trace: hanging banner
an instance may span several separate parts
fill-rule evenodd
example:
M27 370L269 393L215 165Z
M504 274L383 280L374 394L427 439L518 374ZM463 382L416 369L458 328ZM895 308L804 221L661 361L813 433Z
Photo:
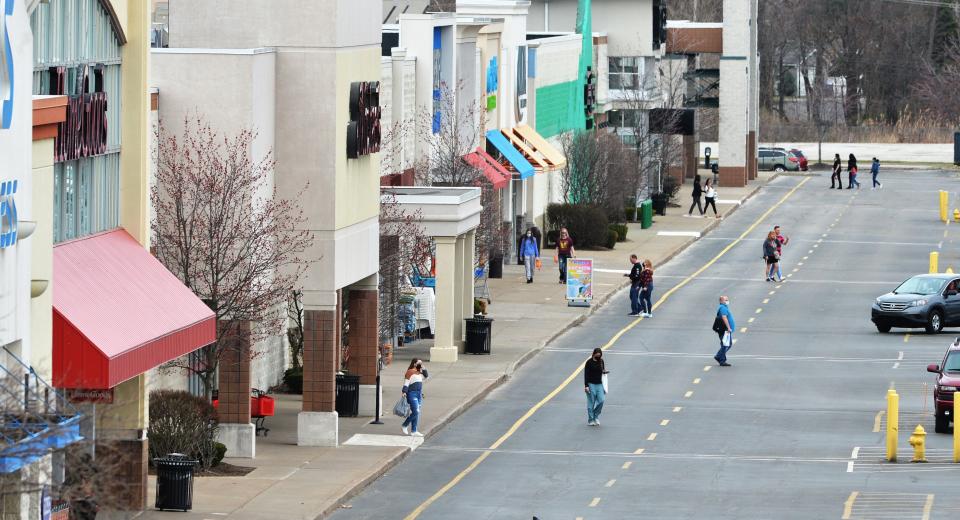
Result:
M593 259L569 258L566 265L567 269L566 297L568 301L568 306L589 306L593 297L592 290Z

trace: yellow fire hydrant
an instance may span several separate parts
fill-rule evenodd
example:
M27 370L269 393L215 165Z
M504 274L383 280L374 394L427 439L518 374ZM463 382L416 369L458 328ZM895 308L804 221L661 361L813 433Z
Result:
M960 209L955 209L953 213L953 217L955 222L960 222Z
M909 443L914 449L914 456L911 462L927 462L925 455L925 441L926 433L922 425L918 425L911 436L909 438Z

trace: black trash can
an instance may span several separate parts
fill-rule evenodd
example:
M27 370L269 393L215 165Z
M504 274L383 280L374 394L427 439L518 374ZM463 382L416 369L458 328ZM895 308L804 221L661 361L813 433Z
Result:
M360 378L358 375L342 374L336 375L336 411L339 417L354 417L358 416Z
M187 511L192 509L193 471L198 461L189 459L185 454L172 453L164 457L153 459L157 474L156 483L156 493L155 508L161 510L178 510Z
M466 339L465 352L471 354L491 354L492 319L486 318L481 315L477 315L473 318L469 318L465 319L466 325Z

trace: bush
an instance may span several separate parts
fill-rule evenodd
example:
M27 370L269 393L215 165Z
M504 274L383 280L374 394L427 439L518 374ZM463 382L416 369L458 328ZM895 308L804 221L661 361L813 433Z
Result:
M547 208L547 219L549 228L558 230L562 227L566 227L574 241L576 248L588 249L592 247L602 246L607 242L608 220L603 210L594 206L571 204L550 204Z
M628 231L628 227L627 224L610 224L608 228L617 232L618 236L617 242L622 242L626 240Z
M149 448L151 460L172 453L181 453L199 461L204 469L210 468L216 456L215 441L218 429L218 419L216 411L208 400L184 391L164 390L151 391L149 398L149 414L150 420L148 432Z
M213 459L210 467L215 467L219 465L222 461L227 451L227 447L223 443L215 442L214 445L214 450Z
M608 229L606 243L605 242L606 247L610 249L614 249L619 237L617 232L613 229Z
M543 249L550 248L555 248L556 246L557 240L559 236L559 229L553 229L546 232L546 240Z
M637 212L637 207L625 207L624 212L625 218L627 222L631 222L636 220Z
M295 394L303 394L303 371L302 367L293 367L288 369L284 373L283 380L289 392Z
M668 202L672 200L680 190L681 186L677 179L673 176L667 175L669 176L664 177L662 184L663 191L667 196Z

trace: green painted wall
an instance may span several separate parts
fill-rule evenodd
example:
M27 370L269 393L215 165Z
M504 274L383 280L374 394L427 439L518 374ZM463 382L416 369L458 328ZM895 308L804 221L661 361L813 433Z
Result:
M576 110L576 102L580 89L577 80L536 88L536 118L535 125L536 131L545 137L552 137L571 130L584 128L584 112Z

